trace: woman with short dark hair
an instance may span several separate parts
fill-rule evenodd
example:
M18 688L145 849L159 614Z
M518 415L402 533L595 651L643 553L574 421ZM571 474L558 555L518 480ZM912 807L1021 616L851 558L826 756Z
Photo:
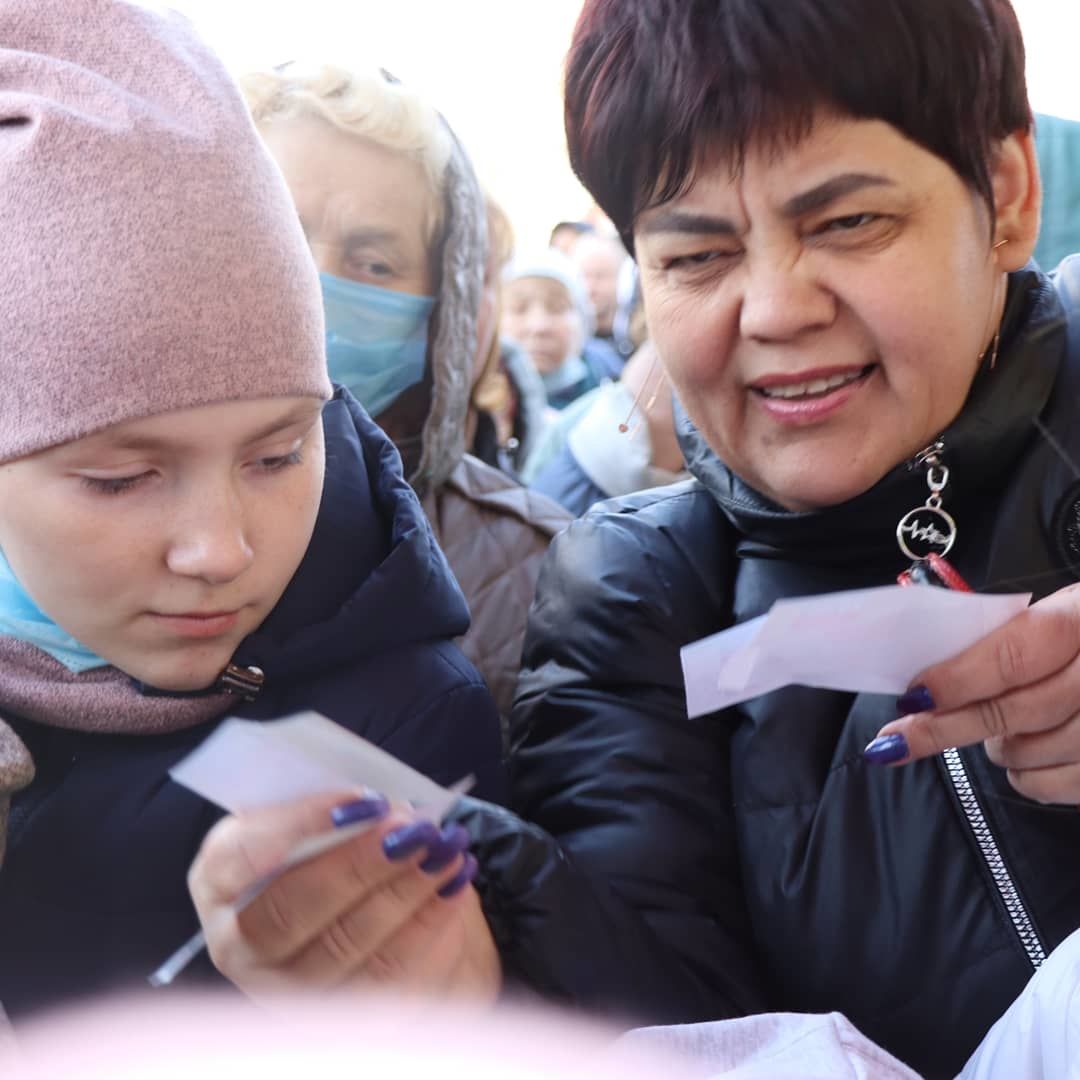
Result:
M488 826L492 853L480 852L485 902L505 968L557 997L677 1024L764 1011L843 1012L870 1036L927 1075L953 1074L1049 952L1080 924L1080 663L1076 476L1080 440L1075 421L1080 346L1068 271L1054 283L1028 263L1038 229L1039 191L1018 21L1006 0L738 0L587 0L567 59L566 118L572 162L639 262L650 333L685 412L680 437L693 482L621 501L574 524L556 545L539 585L513 721L515 806L531 829ZM928 673L899 704L887 697L789 687L711 716L687 719L679 647L764 612L779 598L891 583L913 563L897 546L897 522L928 499L927 463L933 453L950 474L944 502L957 527L949 563L978 590L1033 590L1040 602L969 655ZM935 760L913 761L955 744L973 745Z

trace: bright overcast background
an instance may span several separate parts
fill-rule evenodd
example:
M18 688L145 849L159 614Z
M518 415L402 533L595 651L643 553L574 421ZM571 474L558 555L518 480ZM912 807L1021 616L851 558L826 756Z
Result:
M523 247L541 245L554 221L583 215L590 201L576 182L567 163L562 127L560 83L563 59L582 0L269 0L171 0L171 5L187 14L236 73L293 59L382 66L426 95L446 116L468 148L482 181L509 212ZM1035 109L1080 120L1080 78L1076 73L1076 44L1080 39L1080 0L1014 0L1027 41L1029 86Z

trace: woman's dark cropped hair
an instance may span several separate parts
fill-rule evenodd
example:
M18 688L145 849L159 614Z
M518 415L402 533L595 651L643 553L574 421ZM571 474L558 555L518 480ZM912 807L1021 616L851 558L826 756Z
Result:
M989 166L996 141L1033 123L1025 85L1023 41L1013 9L1001 0L705 0L586 0L567 59L565 117L572 167L631 246L633 219L644 209L678 196L691 184L702 146L739 162L751 138L766 132L782 146L808 132L817 109L826 108L856 118L883 120L944 161L991 206L993 201Z

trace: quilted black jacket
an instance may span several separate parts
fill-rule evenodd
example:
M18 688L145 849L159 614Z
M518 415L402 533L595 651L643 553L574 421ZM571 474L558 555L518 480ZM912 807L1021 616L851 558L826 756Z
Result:
M777 597L892 583L905 563L895 544L896 522L926 498L926 477L902 464L866 495L825 512L795 514L771 505L729 473L688 426L683 443L695 481L606 504L559 536L539 581L513 720L513 815L474 804L467 810L483 866L482 895L510 976L547 996L639 1022L696 1022L762 1011L843 1012L873 1039L929 1077L951 1076L1027 981L1040 958L1080 924L1080 812L1036 805L1014 793L980 747L893 770L865 765L860 751L894 712L895 699L791 687L696 721L687 719L678 651L682 645L764 612ZM1032 268L1012 276L998 364L978 377L961 417L942 435L951 479L948 507L960 526L951 560L978 589L1048 594L1080 577L1080 471L1065 460L1080 461L1080 337L1067 327L1068 291ZM1032 423L1037 415L1060 443L1056 450Z

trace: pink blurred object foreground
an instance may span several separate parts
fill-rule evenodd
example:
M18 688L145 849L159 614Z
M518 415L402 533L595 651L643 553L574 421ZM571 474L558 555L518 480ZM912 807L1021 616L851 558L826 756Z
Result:
M234 996L221 996L120 999L87 1009L58 1013L21 1029L14 1054L0 1042L0 1075L5 1080L248 1080L313 1080L376 1076L404 1080L572 1080L588 1077L592 1080L689 1080L696 1075L658 1049L608 1059L615 1034L554 1014L514 1010L480 1011L425 1001L381 997L287 1001L268 1014Z
M380 1075L402 1080L690 1080L719 1076L735 1080L819 1080L916 1080L915 1075L867 1040L840 1016L771 1015L721 1023L641 1030L619 1039L614 1031L552 1012L503 1009L482 1012L426 1001L389 999L384 997L289 1001L269 1015L235 997L212 997L121 1000L82 1010L58 1014L21 1030L15 1053L0 1046L0 1075L6 1080L284 1080Z
M757 1080L918 1080L917 1075L863 1036L842 1015L769 1014L722 1022L641 1029L625 1034L549 1010L465 1008L427 999L390 997L373 993L371 997L285 999L263 1012L236 995L144 996L57 1014L21 1029L16 1043L0 1014L0 1077L4 1080L303 1080L380 1074L398 1080ZM969 1060L958 1080L1080 1080L1080 934L1078 930L1055 950Z

